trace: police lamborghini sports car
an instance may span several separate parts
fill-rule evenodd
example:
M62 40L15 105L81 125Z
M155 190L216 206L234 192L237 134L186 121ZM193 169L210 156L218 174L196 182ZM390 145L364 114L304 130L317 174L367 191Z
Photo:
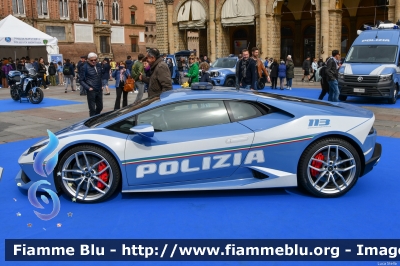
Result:
M27 190L33 183L44 179L50 181L53 190L62 191L74 200L82 202L96 202L106 200L121 186L123 192L129 192L246 189L301 186L317 197L336 197L347 193L356 183L358 178L369 172L379 161L381 154L381 145L376 142L376 131L373 127L375 117L371 111L342 103L332 103L262 92L225 89L200 90L181 89L162 93L159 97L148 98L119 110L101 114L87 119L55 133L58 140L52 153L48 155L41 165L54 164L54 171L48 177L40 175L34 169L35 157L49 145L52 139L45 139L26 150L19 159L21 169L16 178L17 186ZM55 154L59 156L55 161L49 158Z

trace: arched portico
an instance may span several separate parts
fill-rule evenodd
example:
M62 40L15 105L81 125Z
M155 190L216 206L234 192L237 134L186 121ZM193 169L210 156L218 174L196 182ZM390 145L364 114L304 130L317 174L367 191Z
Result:
M259 39L259 26L257 28L259 16L259 1L255 0L220 0L216 5L216 35L217 43L222 44L217 46L216 51L216 57L226 56L232 53L235 53L239 50L237 44L242 48L245 46L251 48L255 46L260 46Z
M209 7L207 2L203 0L180 0L174 9L173 17L174 37L175 44L174 47L174 52L181 50L184 50L192 48L196 49L198 55L208 54L208 35Z

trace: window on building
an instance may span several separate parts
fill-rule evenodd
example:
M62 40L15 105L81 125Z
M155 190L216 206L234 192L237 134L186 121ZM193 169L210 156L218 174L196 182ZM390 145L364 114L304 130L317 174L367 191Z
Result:
M46 33L51 36L55 37L60 41L65 41L66 39L66 34L65 27L63 26L46 26Z
M103 53L110 53L110 46L109 37L107 36L100 36L100 52Z
M139 52L139 49L137 43L137 38L131 38L131 52Z
M146 26L145 28L145 32L146 32L150 31L148 29L150 28Z
M68 0L60 0L59 2L60 18L67 18L69 17L68 6Z
M79 18L82 19L87 19L87 0L79 0L78 5L79 13L78 11L79 15Z
M96 7L96 19L100 20L104 20L105 19L104 14L104 2L101 0L97 0Z
M153 0L149 0L148 3L152 4L153 2Z
M114 22L118 22L120 20L119 17L119 5L117 1L118 0L114 0L114 2L112 4L112 19Z
M37 8L38 16L48 16L48 1L46 0L37 0Z
M133 11L131 11L131 24L135 24L135 12Z
M12 2L13 10L13 14L23 15L25 14L24 1L25 0L13 0Z

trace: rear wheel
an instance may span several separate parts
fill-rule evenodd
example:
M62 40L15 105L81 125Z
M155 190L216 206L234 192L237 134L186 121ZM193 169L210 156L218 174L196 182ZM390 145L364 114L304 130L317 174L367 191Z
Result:
M341 196L348 192L356 183L360 174L361 168L361 161L357 152L351 144L344 140L336 138L326 138L318 141L310 145L304 152L300 160L298 170L298 180L301 185L312 194L318 197L329 198Z
M346 101L347 100L347 96L343 95L339 95L339 100L342 101Z
M120 181L121 176L117 161L106 151L98 147L89 145L74 147L63 155L58 165L55 178L57 186L61 187L64 192L71 198L79 202L99 202L108 199L115 191Z
M42 89L41 89L38 87L37 87L35 92L32 91L34 90L31 90L27 93L29 93L29 101L33 104L38 104L43 101L44 95Z
M397 102L398 94L398 87L396 84L393 90L393 93L391 97L388 101L390 104L395 104Z
M235 82L234 78L228 78L225 83L225 86L230 87L235 87Z

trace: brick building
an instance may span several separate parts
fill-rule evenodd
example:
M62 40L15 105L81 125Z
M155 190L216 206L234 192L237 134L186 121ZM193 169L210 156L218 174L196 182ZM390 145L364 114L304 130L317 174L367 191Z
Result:
M92 51L98 53L100 58L109 57L118 60L124 60L128 54L136 57L139 52L145 52L147 44L145 34L147 23L153 23L155 31L155 5L152 0L0 0L0 19L12 14L27 23L50 35L58 38L59 42L60 53L74 61L78 60L80 56ZM147 20L146 13L154 15ZM156 35L153 32L154 40Z
M377 20L390 20L394 22L400 19L400 0L158 0L156 4L157 12L157 46L163 52L173 53L193 47L193 35L198 34L197 43L199 55L207 55L212 59L230 54L237 54L242 48L257 46L261 52L261 57L272 57L277 58L284 57L289 54L293 56L296 65L300 65L306 56L327 58L333 49L339 49L344 57L357 35L357 30L362 29L364 24L374 25Z

